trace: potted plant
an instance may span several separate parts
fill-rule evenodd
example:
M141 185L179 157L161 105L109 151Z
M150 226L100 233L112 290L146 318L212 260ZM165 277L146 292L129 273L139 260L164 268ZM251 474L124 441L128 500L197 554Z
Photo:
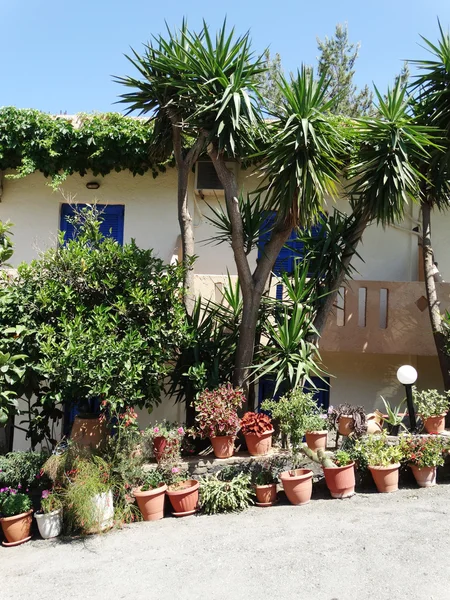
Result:
M193 514L198 510L199 496L199 481L189 478L187 471L185 468L179 466L166 464L163 468L164 480L167 485L167 494L173 509L172 516L179 517L188 516Z
M448 444L445 440L438 436L430 436L428 437L410 437L403 440L402 444L405 460L410 467L416 480L417 484L421 487L430 487L436 485L436 477L437 467L444 465L444 456L448 449Z
M207 514L211 514L241 511L247 508L252 502L252 497L251 476L243 472L236 473L231 470L225 470L201 480L200 485L200 504L201 510Z
M318 408L317 412L313 412L305 417L305 432L306 444L311 450L316 451L319 449L325 450L327 445L328 431L330 424L327 413L325 413Z
M306 393L301 388L296 388L278 400L265 400L260 408L271 413L272 419L276 420L279 424L284 446L287 441L293 450L297 450L301 445L306 432L309 430L310 432L315 431L317 426L322 433L326 426L326 416L320 416L323 414L316 402L312 393Z
M167 490L164 473L157 469L153 469L142 475L141 485L133 489L132 493L136 500L143 517L144 521L152 521L164 518L164 508L165 494Z
M284 470L287 460L285 456L274 456L262 462L253 463L250 467L251 479L254 487L256 498L256 505L262 507L272 506L277 501L277 486L279 474Z
M414 385L413 390L413 396L417 411L423 422L425 429L428 433L438 433L445 430L445 417L448 411L449 405L449 396L450 392L441 393L434 389L419 391Z
M311 450L307 445L303 445L301 449L303 453L315 462L321 464L324 473L325 481L332 497L341 499L350 497L355 494L355 464L349 452L342 450L338 450L333 453L326 453L321 447L316 451Z
M263 413L246 412L241 420L241 430L244 436L249 454L253 456L265 455L271 450L272 442L272 437L274 430L269 416Z
M182 440L185 434L185 430L183 426L165 420L161 423L158 423L146 429L143 434L144 442L148 445L157 463L166 460L171 461L175 461L179 458Z
M361 452L366 458L368 466L379 493L388 493L398 491L399 472L400 464L403 457L403 451L401 445L389 445L384 434L380 436L369 436L356 442L355 447L356 452Z
M360 406L353 406L349 404L340 404L337 408L333 408L329 414L329 418L332 425L342 436L347 436L351 435L359 437L367 433L367 422L364 409Z
M206 390L201 393L195 404L197 427L197 431L202 438L210 438L213 447L214 453L217 458L228 458L233 455L235 438L240 426L240 421L236 410L241 407L245 400L242 390L233 388L230 384L220 386L220 387L212 391Z
M43 490L41 497L41 507L40 511L36 512L35 516L40 534L43 539L50 539L59 536L62 530L63 516L63 507L61 498L59 493L53 490Z
M0 521L6 541L1 542L3 546L15 546L24 543L31 539L30 533L33 513L31 500L29 496L14 489L7 488L3 488L0 492Z
M388 434L390 435L397 436L399 432L400 427L406 428L403 424L404 413L400 413L400 410L405 401L404 399L399 405L394 408L381 396L381 398L384 404L386 412L386 415L384 415L384 421L387 425Z

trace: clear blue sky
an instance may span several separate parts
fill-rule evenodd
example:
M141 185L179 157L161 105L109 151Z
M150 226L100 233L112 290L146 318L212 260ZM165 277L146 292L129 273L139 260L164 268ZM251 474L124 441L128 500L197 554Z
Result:
M131 46L139 50L152 34L163 32L165 19L171 27L179 26L184 15L192 27L198 27L203 17L214 28L219 27L226 13L229 22L241 33L250 28L255 50L261 51L269 45L272 53L280 53L285 71L294 70L302 62L316 64L317 50L316 37L332 36L337 22L348 22L350 40L362 44L357 67L356 84L373 83L384 90L401 68L403 59L419 58L427 54L420 46L419 33L435 41L438 35L437 16L446 30L450 24L450 0L379 0L375 2L360 0L281 0L268 2L263 0L229 0L225 2L149 0L76 0L0 0L1 27L0 42L0 105L36 108L50 113L120 110L114 103L121 89L111 81L111 75L133 74L133 69L123 56Z

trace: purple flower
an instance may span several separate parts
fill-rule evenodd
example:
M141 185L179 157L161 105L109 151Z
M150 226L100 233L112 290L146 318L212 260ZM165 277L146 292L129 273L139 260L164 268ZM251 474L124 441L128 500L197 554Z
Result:
M17 487L19 488L17 489L21 489L22 487L20 483L19 483Z
M172 474L173 472L174 474L179 472L179 469L177 467L173 467L171 470Z
M41 496L42 499L47 499L50 494L50 490L43 490Z
M184 431L183 427L179 427L177 430L177 432L181 435L185 434L184 433Z
M40 473L39 472L36 476L36 479L40 479L41 477Z

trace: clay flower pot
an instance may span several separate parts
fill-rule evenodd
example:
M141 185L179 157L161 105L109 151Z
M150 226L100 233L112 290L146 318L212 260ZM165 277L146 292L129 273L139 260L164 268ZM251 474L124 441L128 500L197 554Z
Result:
M217 458L229 458L233 456L234 450L234 446L235 436L228 435L224 436L219 436L211 437L210 440L213 448L214 454Z
M297 469L295 470L287 471L280 474L280 479L287 497L290 502L295 505L302 505L307 503L310 501L312 493L312 482L313 472L308 469Z
M39 531L40 534L43 539L51 539L59 536L61 532L62 528L63 516L63 510L64 509L60 508L56 510L49 513L35 513L35 516Z
M314 451L321 449L325 450L327 443L327 434L328 436L327 430L322 430L318 431L314 431L306 432L305 434L307 446Z
M72 441L81 446L96 449L100 448L106 440L107 434L107 430L105 422L96 417L88 418L76 416L72 428L70 437Z
M338 423L338 429L339 433L343 436L348 436L354 431L353 417L349 416L340 416Z
M442 413L444 414L429 417L423 420L424 426L426 431L431 434L433 433L437 433L441 432L445 430L445 418L447 413Z
M255 491L257 502L255 503L259 506L265 507L272 506L276 502L277 498L277 488L276 484L269 484L265 485L255 485Z
M272 436L274 432L273 429L261 434L244 434L244 436L249 454L253 456L258 456L267 454L271 450L272 444Z
M326 483L332 497L333 498L347 498L353 496L355 493L355 478L354 463L345 466L334 468L329 468L323 467L324 474Z
M173 451L178 452L180 445L180 441L177 439L168 439L163 436L158 436L153 439L153 451L155 459L158 463L167 456L166 455Z
M3 546L15 546L21 544L30 540L31 538L30 532L32 523L32 518L33 510L29 510L28 512L23 513L9 517L0 518L0 521L6 541L1 542Z
M177 517L192 515L196 512L198 506L199 494L199 482L196 480L188 480L176 486L169 486L167 490L167 494L174 510L173 515Z
M420 468L413 464L409 464L410 467L416 480L417 484L421 487L431 487L436 485L437 466L429 467L424 467Z
M398 490L399 473L400 463L396 463L386 467L380 466L369 466L373 479L379 493L387 493L394 492Z
M165 494L168 486L162 482L157 488L145 491L141 491L140 488L133 490L133 494L136 499L140 511L141 511L144 521L153 521L161 519L164 517L164 508Z

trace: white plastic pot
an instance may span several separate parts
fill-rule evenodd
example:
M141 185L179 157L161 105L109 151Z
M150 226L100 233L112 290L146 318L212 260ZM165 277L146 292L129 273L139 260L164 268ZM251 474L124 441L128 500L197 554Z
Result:
M114 523L114 516L113 495L111 489L110 491L93 496L92 500L93 502L94 517L96 525L96 529L99 531L103 531L112 527Z
M35 516L40 534L43 539L50 539L59 536L61 532L62 528L62 522L63 512L62 508L59 509L46 514L44 513L35 513Z

